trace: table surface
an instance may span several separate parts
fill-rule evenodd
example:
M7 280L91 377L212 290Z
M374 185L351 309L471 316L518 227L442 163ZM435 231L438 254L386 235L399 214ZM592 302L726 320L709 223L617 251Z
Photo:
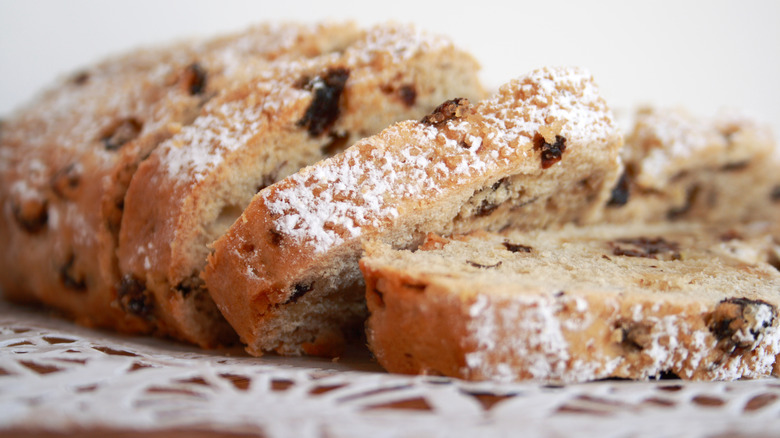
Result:
M239 351L205 351L186 345L156 339L124 336L80 327L52 316L49 312L0 302L0 433L25 430L37 432L98 431L128 432L186 431L204 436L231 434L270 437L450 437L503 436L567 436L571 434L605 437L681 436L694 437L739 436L777 436L780 431L780 379L727 382L692 382L669 380L641 382L607 381L562 386L540 382L515 383L469 382L439 377L394 375L383 372L364 351L357 350L335 361L314 358L250 357Z

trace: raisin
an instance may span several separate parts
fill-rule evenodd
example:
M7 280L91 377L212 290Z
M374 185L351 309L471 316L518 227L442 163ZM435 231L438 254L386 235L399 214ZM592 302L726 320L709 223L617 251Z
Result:
M205 282L196 274L185 279L178 284L174 289L179 292L184 299L194 292L198 292L205 291Z
M67 166L54 174L51 181L52 191L58 196L63 199L73 199L75 196L75 191L79 188L81 175L78 167L75 163Z
M686 197L685 202L682 206L669 209L667 213L667 219L671 220L675 220L679 219L689 212L692 208L696 201L699 196L701 190L698 184L693 186L689 187L686 193Z
M739 171L744 169L749 165L749 161L745 160L745 161L736 162L732 163L728 163L725 165L721 166L721 171L727 171L725 172L734 171Z
M85 71L83 71L76 74L71 78L71 82L75 85L80 86L85 85L88 81L90 77L89 73Z
M269 230L270 240L273 245L278 246L276 247L281 246L283 239L283 234L279 232L274 229L270 229L272 230Z
M343 68L333 68L326 71L324 75L317 76L309 81L302 87L312 91L314 95L311 103L304 115L298 122L298 126L307 128L309 135L313 137L319 136L327 131L333 126L340 115L340 98L344 89L350 73L349 69Z
M780 185L774 187L773 188L770 194L770 199L774 202L780 201Z
M670 370L663 370L656 376L656 380L681 380L681 378L677 374Z
M127 313L135 315L147 319L151 318L154 307L153 299L146 289L145 283L133 275L129 274L123 277L117 289L117 298L120 308Z
M187 90L190 95L198 95L202 93L206 87L207 73L198 62L194 62L185 69L183 76L184 83Z
M408 107L412 107L416 103L417 93L414 85L402 85L398 91L398 95L403 103Z
M450 120L463 117L465 116L470 108L470 102L465 98L454 98L456 99L447 100L436 108L431 114L427 115L421 119L421 122L428 125L439 126Z
M621 332L621 346L628 351L634 352L642 350L651 344L652 340L651 336L652 326L646 323L622 321L618 323L618 328Z
M140 134L142 127L142 123L134 118L127 118L121 120L105 130L101 140L107 150L112 151L119 149L125 144L133 140Z
M732 229L730 229L720 234L719 239L723 242L727 242L732 240L741 239L742 237L740 233L736 230Z
M772 325L777 314L774 306L762 300L753 300L745 298L729 298L723 300L717 305L712 313L707 316L705 321L710 331L718 341L718 347L729 353L737 349L743 350L751 348L757 343L765 330Z
M35 234L43 230L46 226L48 222L48 201L37 199L28 199L19 204L13 204L12 209L13 215L20 227L25 231L31 234Z
M525 253L529 253L534 249L530 246L528 246L520 244L516 244L506 241L505 241L501 244L509 251L513 253L521 252Z
M488 269L493 268L498 268L503 263L500 261L491 265L487 265L481 264L468 260L465 262L472 266L478 268Z
M547 142L541 134L537 133L534 138L534 148L541 151L541 163L543 169L547 169L562 159L562 155L566 148L566 138L560 135L556 135L555 142L551 144Z
M615 240L618 243L632 245L635 248L619 246L613 243L613 255L620 256L649 258L656 259L661 255L663 259L680 260L679 245L675 242L668 242L664 239L660 237L653 238L639 237L637 238L628 238Z
M627 172L624 172L621 176L616 185L612 191L611 197L607 204L608 206L613 207L619 207L623 206L627 203L629 199L630 191L629 178Z
M72 252L67 258L65 263L59 270L59 274L60 280L64 287L76 291L86 291L86 283L83 275L79 275L74 268L75 260L75 256Z
M481 204L475 209L474 216L479 217L486 216L488 215L498 208L499 205L491 203L487 200L483 200Z
M285 304L294 303L298 301L305 294L313 289L313 283L306 284L304 283L298 283L294 285L292 292L289 297Z

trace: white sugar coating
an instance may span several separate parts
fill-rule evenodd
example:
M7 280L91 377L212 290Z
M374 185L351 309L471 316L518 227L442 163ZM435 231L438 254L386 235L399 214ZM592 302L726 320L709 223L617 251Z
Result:
M614 123L589 74L578 68L545 68L503 86L495 96L474 106L482 121L471 122L466 119L448 120L445 131L420 122L407 122L390 127L376 136L360 141L342 155L323 161L288 178L274 189L262 192L267 208L279 218L274 222L277 230L311 246L318 254L344 242L345 236L351 238L360 236L364 227L378 229L398 216L397 204L406 199L431 199L448 187L457 186L471 178L506 168L519 158L529 156L530 141L540 128L558 122L562 124L561 133L572 143L606 141L615 131ZM478 128L488 135L484 138L471 134L465 139L470 143L466 149L446 135L446 131L468 133ZM518 90L523 90L526 99L517 98Z
M415 56L455 48L449 39L421 31L410 25L383 25L368 29L364 36L345 48L343 53L327 53L311 59L293 59L279 60L254 73L253 86L263 97L262 102L247 102L257 96L251 96L229 103L209 102L201 115L180 133L161 146L163 163L167 168L168 177L177 182L190 181L198 182L207 176L210 170L215 169L224 161L224 155L242 148L258 131L263 122L263 114L279 113L284 107L311 97L311 92L294 86L294 82L305 72L316 70L329 65L340 65L347 69L354 70L371 66L379 59L384 63L396 65L404 63ZM281 48L293 46L301 29L294 27L282 27L287 31L273 37L274 46ZM352 74L349 80L349 87L363 80L372 80L373 75ZM233 50L239 53L249 50L240 43ZM316 77L312 84L314 88L321 87L324 83ZM235 56L232 51L223 52L230 60ZM228 65L226 69L236 68ZM309 27L310 32L317 30Z
M253 86L259 95L266 95L272 91L278 91L274 99L264 100L253 104L248 100L256 97L232 101L214 101L207 104L203 114L179 133L160 146L163 162L170 178L176 181L191 179L198 182L206 177L210 170L217 168L224 159L226 153L235 151L244 146L260 129L263 124L267 122L264 115L267 110L264 105L268 102L272 102L270 111L274 111L289 102L299 98L306 93L302 90L287 88L273 90L273 83L261 82Z
M485 294L479 294L467 310L467 337L476 342L476 348L464 355L465 367L460 371L463 376L488 376L493 380L509 382L517 379L518 367L511 362L515 358L523 363L523 371L537 379L570 382L582 382L607 377L630 360L626 357L598 354L591 360L570 358L571 347L564 333L573 331L559 313L561 306L549 297L516 296L509 301L493 302ZM707 329L693 330L685 320L678 315L657 315L639 304L633 307L634 321L651 327L648 345L640 352L647 360L639 367L635 364L633 370L638 378L656 377L669 369L682 370L680 377L691 379L706 357L716 348L716 342ZM706 368L715 380L732 380L742 377L756 377L769 375L780 351L780 331L771 323L774 317L769 305L758 306L755 318L757 327L766 327L757 338L745 328L745 333L735 333L735 340L755 343L755 349L749 358L731 357L726 364ZM587 306L578 312L587 312ZM684 343L680 341L684 337L688 340ZM579 329L585 330L589 323Z
M410 25L395 24L395 25L378 26L369 30L364 38L359 41L345 52L345 61L349 64L368 64L380 57L387 63L402 63L420 54L450 49L454 47L452 42L449 38L429 33Z
M672 109L645 111L637 115L637 126L622 154L626 161L640 161L639 175L636 179L642 186L661 188L666 180L674 175L686 161L695 157L704 163L710 158L727 155L730 145L730 138L735 137L738 141L741 134L753 137L746 145L741 145L740 149L749 150L758 149L773 144L771 130L744 113L735 111L721 111L713 117L695 117L680 108Z

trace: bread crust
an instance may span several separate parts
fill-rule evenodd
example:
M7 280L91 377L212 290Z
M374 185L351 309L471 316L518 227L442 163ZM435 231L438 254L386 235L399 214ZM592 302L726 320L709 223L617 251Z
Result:
M259 192L229 231L216 242L203 278L219 307L254 355L271 350L286 354L307 353L303 345L316 344L324 334L326 339L365 318L365 303L359 291L363 286L358 267L362 239L375 238L399 247L415 247L428 231L458 232L476 229L526 228L550 226L569 221L596 221L619 171L617 155L622 140L589 75L579 69L543 69L507 84L493 97L473 106L461 98L448 101L420 121L404 121L356 144L342 154L316 164Z
M723 230L690 223L668 224L583 227L554 232L473 235L456 239L441 239L415 253L393 250L384 244L370 243L360 265L367 282L367 301L371 315L366 326L369 345L381 365L391 372L415 374L438 374L472 380L543 380L559 382L579 382L607 378L643 379L672 376L693 380L727 380L778 375L777 358L780 348L777 289L780 279L777 270L766 261L773 244L765 236L777 235L777 228L764 223L727 232L742 237L722 241ZM513 252L507 242L530 249Z
M637 221L658 222L679 220L734 223L776 217L776 200L771 196L780 181L774 170L779 166L775 145L770 128L745 115L734 112L722 112L711 118L694 117L681 109L643 108L637 111L633 128L626 137L626 143L620 154L625 168L605 211L605 221L628 223Z
M161 146L138 168L125 199L128 209L123 222L118 251L122 278L139 283L159 311L156 315L170 335L209 347L227 342L232 331L215 306L200 275L211 245L239 216L255 193L280 179L341 150L358 139L378 131L397 120L420 117L453 92L479 97L482 92L476 74L479 68L473 58L442 37L422 33L410 26L380 25L361 32L336 52L272 63L263 74L216 97L205 106L195 121Z

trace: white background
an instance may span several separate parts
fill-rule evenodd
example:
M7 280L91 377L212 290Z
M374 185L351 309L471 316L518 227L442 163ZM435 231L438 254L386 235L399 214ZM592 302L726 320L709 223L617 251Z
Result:
M5 117L58 77L113 52L187 36L206 35L241 29L252 23L269 20L353 19L366 24L390 20L415 22L423 28L449 35L460 45L473 53L481 61L483 79L491 88L541 65L580 65L590 69L612 107L621 110L640 104L688 107L693 113L706 116L723 107L744 109L773 125L776 134L780 132L780 1L581 1L571 0L502 2L490 0L437 2L421 0L352 1L326 0L311 2L285 0L263 1L224 0L220 1L190 0L186 1L0 0L0 117Z

